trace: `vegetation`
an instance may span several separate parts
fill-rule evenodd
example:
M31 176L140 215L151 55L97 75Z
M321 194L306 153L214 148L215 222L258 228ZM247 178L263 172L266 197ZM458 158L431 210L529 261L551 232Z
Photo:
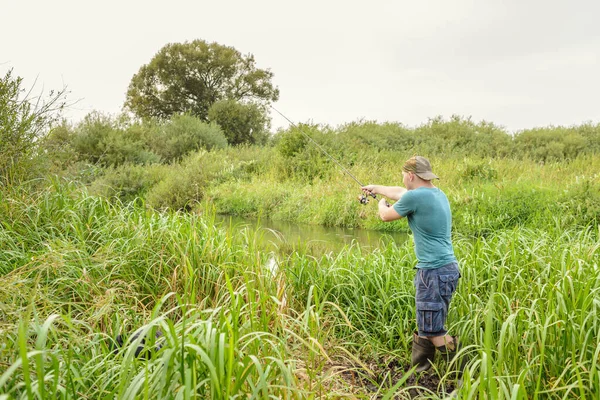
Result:
M35 168L35 164L31 163L32 157L36 152L38 140L46 134L49 127L59 119L60 112L66 103L66 89L57 92L51 91L46 99L41 95L37 97L32 95L33 88L27 92L23 85L22 77L14 76L11 68L0 80L0 185L27 178Z
M208 112L208 119L221 127L225 134L228 143L232 145L249 144L265 144L268 140L268 130L269 122L264 109L254 103L244 104L231 100L223 100L213 104Z
M22 95L21 81L8 73L0 88L0 133L18 145L1 141L0 239L0 400L15 398L122 398L262 398L408 398L418 392L422 398L442 399L454 390L465 399L597 398L600 393L598 308L600 303L600 124L540 128L509 134L501 127L455 116L447 120L436 118L412 129L397 123L354 122L336 128L307 124L266 136L267 119L254 126L251 107L227 100L213 104L207 118L179 111L168 118L135 119L92 113L78 124L56 124L59 109L38 107ZM437 184L449 195L454 215L453 236L462 276L449 315L449 329L460 336L468 363L460 386L454 366L437 359L434 373L415 375L410 372L409 346L415 328L413 274L415 257L411 240L401 243L387 242L370 251L355 243L336 253L279 238L275 252L266 252L264 228L221 227L215 220L217 212L314 224L396 231L408 230L404 221L385 224L378 220L373 203L363 206L356 201L360 187L304 136L309 134L363 183L399 184L401 163L415 153L428 156L441 179Z
M180 113L189 113L198 117L203 121L207 121L209 108L218 101L229 100L267 104L278 99L279 91L271 82L273 75L268 69L258 69L253 54L243 55L236 49L216 43L208 43L202 40L195 40L191 42L166 44L147 65L143 65L133 77L128 89L125 106L141 119L154 117L164 119Z
M91 183L91 192L129 201L142 196L148 205L158 209L191 210L204 208L202 199L209 199L219 213L266 218L313 224L384 230L408 230L405 223L383 224L369 206L364 207L351 200L359 193L359 186L298 130L310 135L362 182L398 185L400 180L399 165L414 152L427 155L442 178L437 184L448 193L454 213L454 230L465 234L486 235L498 229L555 225L565 228L586 226L600 221L600 163L593 150L600 135L600 126L585 125L571 128L571 133L596 131L598 135L580 134L586 144L575 157L552 158L535 156L541 153L528 153L523 137L547 138L547 148L564 136L553 134L555 128L522 132L513 139L490 124L455 118L445 122L435 120L411 130L394 124L353 123L335 129L311 125L306 125L279 132L265 145L226 147L224 135L216 125L209 125L191 116L178 116L167 122L130 122L93 114L74 127L62 126L50 133L49 143L63 142L70 152L68 157L56 156L54 160L67 160L61 167L64 175L81 180L82 166L100 166L95 175L84 179ZM506 156L489 157L489 148ZM449 132L462 132L463 140L457 140L458 134ZM402 143L410 148L396 148Z
M257 398L296 398L387 395L408 396L410 386L395 384L406 379L410 339L414 326L411 279L414 256L411 242L389 245L368 254L352 246L338 253L312 257L299 249L274 256L261 251L261 230L220 229L208 214L150 212L140 203L125 205L90 196L72 186L57 182L32 199L17 190L2 193L0 240L1 247L0 336L3 346L0 352L0 391L13 398L227 398L239 396ZM517 227L474 239L457 233L455 242L463 276L450 313L450 329L460 335L470 360L461 391L463 398L528 398L536 395L546 398L596 398L600 384L596 361L600 350L597 325L600 250L598 228L567 230L550 227L544 231ZM131 336L137 330L152 338L157 329L163 334L146 344L146 358L133 357L139 342L115 349L114 339L119 333ZM436 398L457 385L442 363L437 363L439 385L424 393ZM277 269L267 268L275 256Z

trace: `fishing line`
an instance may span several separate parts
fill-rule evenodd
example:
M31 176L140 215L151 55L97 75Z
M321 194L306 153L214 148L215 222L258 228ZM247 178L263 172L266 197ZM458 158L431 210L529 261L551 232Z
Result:
M294 127L306 138L312 142L315 145L326 155L345 173L361 186L361 188L365 186L349 171L332 156L317 142L313 139L307 134L297 125L283 114L271 105L268 106L276 112L286 120ZM364 197L360 199L361 204L366 204L369 200ZM368 193L371 197L376 198L376 195L372 193Z

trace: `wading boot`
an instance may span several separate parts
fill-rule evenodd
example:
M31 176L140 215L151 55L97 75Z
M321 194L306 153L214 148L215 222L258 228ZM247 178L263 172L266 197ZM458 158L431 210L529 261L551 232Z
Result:
M413 338L411 360L411 366L417 365L416 372L423 372L428 370L431 366L433 362L436 348L428 339L419 337L415 332Z

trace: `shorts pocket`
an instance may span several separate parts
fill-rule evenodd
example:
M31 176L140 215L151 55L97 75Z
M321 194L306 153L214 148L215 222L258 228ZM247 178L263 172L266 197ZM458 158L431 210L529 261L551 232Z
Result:
M458 281L460 275L456 274L449 274L447 275L439 275L439 288L441 296L452 296L456 289Z
M443 303L435 302L424 302L416 301L417 319L417 324L419 331L424 332L436 333L442 331L445 320L444 315L444 307Z

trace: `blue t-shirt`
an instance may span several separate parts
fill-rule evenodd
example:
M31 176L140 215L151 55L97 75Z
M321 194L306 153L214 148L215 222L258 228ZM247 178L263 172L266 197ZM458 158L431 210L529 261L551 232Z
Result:
M392 207L403 217L407 217L409 226L414 235L415 251L418 261L417 268L438 268L456 261L451 240L452 215L447 197L439 188L420 187L406 192Z

